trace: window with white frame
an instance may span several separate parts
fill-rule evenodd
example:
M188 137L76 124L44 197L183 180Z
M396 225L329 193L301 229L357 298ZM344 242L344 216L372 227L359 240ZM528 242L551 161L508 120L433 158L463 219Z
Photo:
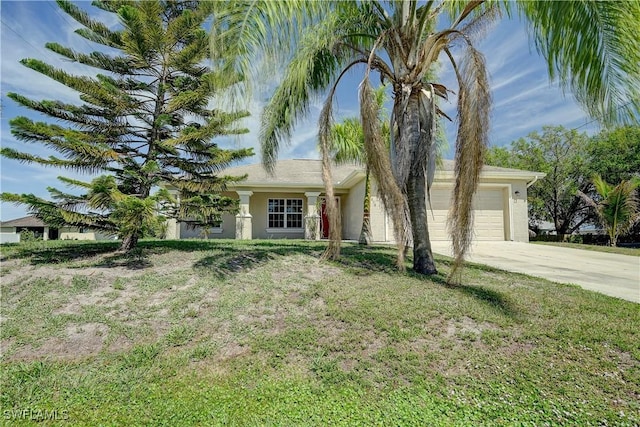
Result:
M299 229L303 228L303 199L268 199L268 228L295 229Z

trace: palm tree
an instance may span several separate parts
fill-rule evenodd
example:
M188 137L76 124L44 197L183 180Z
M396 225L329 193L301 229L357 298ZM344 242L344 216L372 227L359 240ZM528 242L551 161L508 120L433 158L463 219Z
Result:
M625 180L615 186L606 182L599 175L595 175L593 179L593 183L598 197L595 199L579 191L580 196L594 209L602 225L606 228L609 235L611 246L616 246L618 237L631 229L640 218L640 200L635 190L640 186L640 180L637 179Z
M339 123L334 125L331 131L331 146L332 160L337 164L354 163L364 165L365 169L365 191L363 205L363 215L361 232L359 238L359 244L368 245L372 242L372 238L370 221L371 189L370 170L367 163L364 142L364 133L359 118L348 118ZM386 99L384 85L375 91L376 103L381 110ZM382 124L381 126L384 139L388 140L389 134L389 130L388 126L381 114L380 119Z
M365 159L364 142L364 137L361 124L358 118L347 118L341 123L333 125L331 143L332 159L337 164L354 163L364 165L365 171L365 191L363 203L363 210L362 225L358 244L369 245L372 239L371 233L370 216L370 196L371 190L370 171Z
M288 64L283 77L263 113L261 135L263 162L268 170L273 167L280 145L287 141L295 124L306 113L312 96L328 92L319 123L319 140L321 144L329 215L339 222L331 185L330 156L333 103L337 86L347 71L358 65L365 66L360 92L360 108L368 165L377 183L382 201L394 221L394 232L398 248L398 264L402 269L404 247L413 240L413 268L417 273L432 274L437 272L431 250L427 220L426 203L434 176L436 118L442 115L435 98L446 98L454 92L428 77L441 60L451 62L457 81L458 132L455 147L455 181L449 224L456 260L455 267L459 266L471 242L472 230L471 202L479 181L487 139L491 97L484 56L475 47L481 28L504 13L517 14L527 22L536 48L548 61L550 78L558 77L564 88L571 90L593 116L609 122L631 118L640 108L640 48L637 42L637 24L640 20L640 3L634 0L613 2L509 1L393 1L283 2L291 6L286 13L272 14L271 1L239 2L233 12L219 13L214 24L214 53L222 54L225 41L232 54L257 52L268 57L274 46L281 48L290 40L295 41L295 50L285 52ZM369 76L371 71L378 73L382 81L391 84L394 102L390 120L391 138L389 150L381 137L378 113ZM336 258L339 253L340 228L333 225L327 255ZM305 26L303 34L267 27L292 18L298 28ZM245 61L232 64L238 69L249 64ZM454 55L456 49L462 49L459 58Z

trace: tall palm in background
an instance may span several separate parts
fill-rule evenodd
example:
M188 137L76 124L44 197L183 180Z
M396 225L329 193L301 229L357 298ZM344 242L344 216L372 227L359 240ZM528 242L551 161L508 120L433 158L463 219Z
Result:
M331 146L330 148L332 160L337 164L356 163L364 166L365 170L365 191L363 203L363 214L361 231L358 243L368 245L372 242L372 235L370 222L371 190L370 170L367 163L364 141L364 134L361 122L358 118L347 118L332 127L330 140ZM373 92L380 112L386 100L385 87L382 86ZM385 119L384 114L380 114L379 118L381 125L382 136L384 140L389 140L389 130L388 123Z
M370 170L366 162L364 147L364 135L359 118L348 118L339 123L334 125L331 131L331 144L332 160L337 164L349 164L353 163L363 165L365 169L365 190L364 194L362 224L361 231L359 237L359 244L369 245L372 241L372 237L370 221L370 197L371 189Z
M348 70L360 64L364 71L360 92L361 119L363 127L367 162L378 185L379 194L394 223L394 232L398 248L398 264L402 269L404 247L413 242L413 270L425 274L436 273L429 237L426 204L435 169L435 141L437 117L442 114L436 103L436 97L446 98L456 90L458 132L455 144L455 182L448 224L458 267L471 243L473 223L471 205L478 183L488 136L491 98L484 57L475 47L481 30L504 13L517 14L527 22L536 48L548 61L550 77L559 79L564 88L571 90L591 115L607 122L631 119L640 108L640 47L637 41L637 24L640 20L640 1L601 2L493 1L413 1L273 2L257 1L237 2L217 12L214 22L213 52L224 61L224 47L234 55L272 57L280 49L289 64L263 114L261 136L263 162L268 170L272 168L281 144L287 142L296 123L308 110L313 95L327 93L319 124L319 141L322 151L329 216L336 222L339 218L331 184L330 156L333 101L338 83ZM376 104L369 71L375 71L382 81L391 85L394 99L390 123L390 150L382 140ZM428 77L439 61L450 61L458 83L458 88L447 88ZM327 256L336 257L339 253L340 227L332 225ZM248 74L248 61L236 61L230 65ZM282 51L293 40L296 49Z
M602 225L606 228L610 241L610 246L616 246L618 237L631 229L640 218L640 202L636 190L640 185L640 179L637 178L623 181L616 185L610 184L603 180L599 175L595 175L593 179L594 186L597 196L593 198L581 192L578 193L586 202L590 206L594 209Z

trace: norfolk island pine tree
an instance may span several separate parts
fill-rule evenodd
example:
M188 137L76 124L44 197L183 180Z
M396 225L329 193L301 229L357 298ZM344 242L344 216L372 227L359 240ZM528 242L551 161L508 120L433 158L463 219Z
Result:
M88 227L119 235L122 239L121 250L132 250L143 231L153 224L159 209L162 215L182 219L190 218L205 226L218 222L222 213L236 211L237 201L220 195L228 183L244 177L220 176L219 172L234 162L253 154L251 149L225 150L212 142L212 138L248 132L234 123L248 115L245 111L227 112L211 107L212 99L239 81L241 77L230 70L209 68L208 37L203 25L212 11L208 2L115 1L94 3L98 8L118 15L122 27L114 31L69 1L57 1L60 8L84 27L75 32L101 49L85 55L55 43L47 43L47 49L99 71L94 77L72 75L36 59L21 60L22 64L78 92L83 105L68 104L53 100L36 101L15 93L8 93L9 97L21 105L63 123L35 122L25 117L16 117L10 121L12 132L19 141L42 144L62 155L43 157L4 147L1 154L11 159L92 174L107 173L89 182L60 177L64 183L85 190L84 194L74 196L50 187L51 201L29 194L2 194L2 200L27 205L30 211L52 226L75 226ZM180 196L180 205L166 189L152 194L152 190L159 184L175 189Z

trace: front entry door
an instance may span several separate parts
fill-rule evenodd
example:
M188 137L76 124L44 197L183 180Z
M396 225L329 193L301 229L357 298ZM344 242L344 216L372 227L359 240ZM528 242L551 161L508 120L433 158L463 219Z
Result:
M328 216L326 210L326 198L322 196L321 201L321 239L329 239L329 230L330 228ZM335 197L337 204L340 212L340 197Z

